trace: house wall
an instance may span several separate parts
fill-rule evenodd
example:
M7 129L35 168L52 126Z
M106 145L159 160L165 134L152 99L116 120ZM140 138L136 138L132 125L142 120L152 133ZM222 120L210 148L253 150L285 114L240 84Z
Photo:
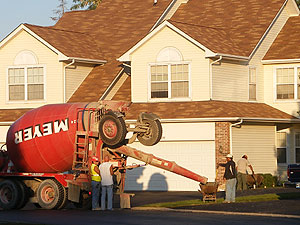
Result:
M72 64L70 67L66 68L66 101L68 100L77 89L91 71L94 67L81 64L76 64L73 66ZM68 64L64 64L64 66L66 65Z
M265 103L274 107L278 109L294 116L299 117L298 111L300 111L300 100L276 100L276 79L275 81L276 75L276 68L279 67L285 67L296 66L300 67L300 63L296 64L282 64L264 65L264 69L265 89Z
M6 141L6 135L9 128L10 127L6 125L4 126L0 125L0 149L1 147Z
M204 51L200 49L190 42L167 27L165 27L139 48L131 55L132 88L132 102L149 102L149 63L156 63L156 58L160 51L166 47L175 47L181 52L184 61L190 62L191 82L191 100L195 101L200 100L209 100L209 60L205 59Z
M57 54L56 54L25 31L22 30L14 37L0 49L0 108L32 108L40 106L44 104L54 103L63 102L63 69L62 63L59 63ZM46 86L45 101L41 101L21 102L11 103L7 102L7 70L9 66L14 66L14 61L17 54L24 50L28 50L32 52L36 55L39 65L44 65L46 71L45 84Z
M237 101L248 101L248 68L246 65L239 63L235 63L223 61L219 64L213 64L212 69L212 100Z
M249 101L249 67L255 67L257 76L257 102L264 102L266 98L270 91L270 84L265 78L265 71L261 61L264 56L270 47L284 25L290 16L295 14L290 3L284 8L282 12L256 50L251 54L253 54L249 62L249 64L236 62L231 62L223 60L222 59L222 63L212 64L212 74L213 96L213 100L238 101Z
M276 126L266 125L243 125L239 128L233 127L232 130L232 152L236 163L244 154L248 154L248 159L253 167L255 173L270 173L274 175L278 174L277 162L276 145Z

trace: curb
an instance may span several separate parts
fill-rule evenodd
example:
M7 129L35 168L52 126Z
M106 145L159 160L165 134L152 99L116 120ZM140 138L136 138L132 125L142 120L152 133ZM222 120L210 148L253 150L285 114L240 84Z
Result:
M258 213L246 212L218 211L206 210L202 210L182 209L173 209L169 208L153 207L133 207L132 210L139 211L162 211L175 212L194 213L208 213L215 214L234 215L254 216L269 217L288 218L293 218L300 219L300 216L298 215L294 215L278 214Z

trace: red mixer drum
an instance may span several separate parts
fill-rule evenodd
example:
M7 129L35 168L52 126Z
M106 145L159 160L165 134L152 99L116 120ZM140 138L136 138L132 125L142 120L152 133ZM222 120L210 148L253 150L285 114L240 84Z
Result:
M21 172L51 173L54 172L63 172L71 169L73 161L75 136L77 130L87 130L88 122L91 118L90 110L98 109L98 112L106 112L110 111L119 112L127 112L130 102L116 101L99 101L101 102L83 103L76 103L58 104L46 105L32 110L28 112L12 124L8 131L6 141L8 154L16 169ZM125 139L125 134L120 136ZM114 141L114 137L110 140Z
M77 122L77 115L78 109L86 107L87 103L76 103L74 104L58 104L46 105L28 112L16 121L9 129L6 142L8 151L9 158L11 159L18 171L27 172L63 172L71 169L72 165L74 146Z

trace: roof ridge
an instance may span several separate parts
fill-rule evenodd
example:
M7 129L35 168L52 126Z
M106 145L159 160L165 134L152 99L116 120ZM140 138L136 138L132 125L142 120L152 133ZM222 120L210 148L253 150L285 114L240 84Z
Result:
M82 34L87 34L91 35L93 34L83 32L75 31L68 30L55 28L54 26L42 26L30 24L24 23L25 27L27 25L35 27L50 29L60 31L75 33Z

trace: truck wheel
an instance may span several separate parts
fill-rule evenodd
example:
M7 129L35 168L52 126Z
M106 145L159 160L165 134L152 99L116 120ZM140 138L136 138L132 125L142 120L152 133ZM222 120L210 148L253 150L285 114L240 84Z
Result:
M18 184L15 181L11 180L5 180L0 183L0 207L6 210L16 209L18 207L21 193L21 191Z
M59 205L57 209L62 209L67 205L68 201L68 193L65 187L62 186L63 190L63 199L61 204L60 207Z
M20 209L24 207L27 203L29 199L29 195L27 186L25 185L23 181L19 180L16 180L16 182L18 186L20 191L19 202L16 208L16 209Z
M60 205L61 207L64 197L64 192L63 187L58 181L50 179L47 179L42 182L39 186L37 190L37 193L38 203L42 208L49 209L57 209Z
M144 133L139 133L137 136L137 137L140 142L141 143L146 146L152 146L158 143L160 140L162 136L162 128L161 124L159 120L155 120L143 119L142 121L143 125L147 126L148 127L146 132Z
M109 112L103 116L100 121L99 126L99 132L101 140L108 146L111 147L115 147L120 145L124 142L127 132L126 125L124 121L123 117L118 117L115 113L111 112Z

